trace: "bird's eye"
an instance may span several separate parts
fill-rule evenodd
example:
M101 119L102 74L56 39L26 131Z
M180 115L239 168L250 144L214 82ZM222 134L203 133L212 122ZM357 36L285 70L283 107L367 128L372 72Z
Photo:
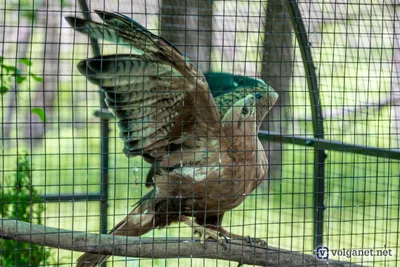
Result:
M247 115L249 112L249 110L245 105L242 110L242 114L245 115Z

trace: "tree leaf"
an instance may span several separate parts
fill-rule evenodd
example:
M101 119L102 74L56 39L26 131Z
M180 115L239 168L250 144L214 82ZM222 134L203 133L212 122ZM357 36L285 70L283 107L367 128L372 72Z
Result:
M24 81L25 81L27 77L22 76L20 75L16 75L16 81L19 85L20 84Z
M8 87L3 85L4 86L0 86L0 94L6 94L4 93L8 92L9 88Z
M18 60L19 62L23 64L28 66L32 66L32 61L26 58L22 58Z
M6 65L2 65L2 66L7 72L12 74L13 75L18 75L19 73L19 69L13 66Z
M46 122L46 117L45 112L43 108L33 108L32 107L31 112L39 117L42 122Z
M30 72L29 74L34 80L38 82L42 82L43 80L43 78L35 74Z
M2 65L4 60L4 57L2 56L0 56L0 65Z

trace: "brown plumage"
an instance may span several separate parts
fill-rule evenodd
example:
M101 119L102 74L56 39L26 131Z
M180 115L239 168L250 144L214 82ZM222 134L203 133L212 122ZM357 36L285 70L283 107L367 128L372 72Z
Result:
M140 236L157 227L163 227L172 223L182 221L201 232L205 229L200 225L206 225L208 234L217 239L216 232L221 232L229 237L235 236L221 228L222 217L225 212L238 206L259 184L267 173L267 158L257 135L258 125L277 99L277 94L271 90L266 93L251 93L238 101L227 111L222 120L204 77L182 54L167 41L151 33L136 22L120 14L96 11L106 24L100 24L70 17L65 18L75 29L92 37L105 39L130 46L138 51L139 55L114 55L84 60L78 64L78 69L93 83L99 85L106 94L106 102L119 121L120 135L125 144L124 151L127 156L141 155L149 161L156 160L159 167L153 178L155 188L138 202L128 216L117 225L110 233L115 235ZM108 256L84 253L78 260L77 266L95 266L105 260ZM195 217L195 223L190 221L186 216Z

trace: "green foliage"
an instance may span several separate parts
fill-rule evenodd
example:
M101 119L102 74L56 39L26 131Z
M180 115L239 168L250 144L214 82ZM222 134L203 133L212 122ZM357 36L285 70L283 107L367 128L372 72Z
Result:
M10 86L12 83L14 78L15 78L17 83L22 83L25 78L20 75L19 69L13 66L5 64L4 62L4 58L0 56L0 94L3 94L9 91Z
M16 174L14 175L13 180L8 183L13 185L12 187L4 188L2 192L0 193L1 205L0 213L2 217L12 218L22 221L41 224L41 216L44 212L45 208L37 191L31 184L31 174L30 161L28 155L26 154L18 158ZM44 247L37 245L9 240L0 240L1 253L1 259L0 261L2 266L38 266L42 264L48 264L52 256L51 252Z
M21 63L27 66L27 67L31 67L33 65L31 60L24 58L20 58L22 59L17 60ZM36 81L38 82L42 82L43 80L43 78L35 74L30 71L29 70L28 75ZM26 78L25 76L24 78Z
M0 94L4 94L4 93L8 92L8 87L3 85L1 85L0 88Z
M30 67L31 65L32 67L32 63L31 60L30 60L26 58L22 58L18 60L19 62L25 65Z
M27 80L28 76L30 77L37 82L42 82L43 78L35 74L29 70L27 75L22 75L17 67L11 66L13 65L8 65L4 63L4 58L0 56L0 94L4 94L4 93L8 92L9 88L12 86L14 79L17 84L21 84L25 81ZM22 58L17 61L25 65L30 69L32 67L32 63L29 59L23 58Z
M46 122L46 117L45 112L43 108L33 108L32 107L31 112L39 117L42 122Z
M29 19L30 21L35 22L37 21L37 17L38 5L40 2L41 1L21 0L19 0L19 1L11 3L12 8L18 9L20 11L20 15Z
M38 76L35 74L31 72L29 74L34 80L38 82L42 82L43 80L43 78L39 76Z
M19 11L20 16L29 19L32 23L36 23L38 18L38 12L41 5L43 5L42 1L22 0L15 0L11 2L10 6L14 9L18 9ZM70 6L69 2L64 0L59 0L55 2L57 2L61 8L65 8Z
M15 67L10 65L4 64L4 58L0 56L0 95L8 92L13 83L14 79L17 84L21 84L25 82L29 76L35 81L38 82L42 82L43 78L37 75L30 71L33 64L31 60L24 58L18 59L18 62L25 65L29 68L28 75L21 75L20 70ZM43 108L31 108L31 112L36 115L40 118L42 122L46 122L46 117Z

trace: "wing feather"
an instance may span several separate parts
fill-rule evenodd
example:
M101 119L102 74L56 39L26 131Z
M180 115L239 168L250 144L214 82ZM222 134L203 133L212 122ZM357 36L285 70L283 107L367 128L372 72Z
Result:
M88 78L93 83L102 87L113 87L130 85L130 89L134 91L143 91L158 84L154 82L155 76L159 79L177 78L182 77L182 74L170 66L164 63L148 61L133 55L113 55L109 56L103 56L82 61L78 64L78 70ZM136 89L131 87L136 84Z
M147 35L150 39L162 41L170 47L174 48L174 50L183 56L183 55L173 44L161 37L153 34L147 29L135 21L126 16L122 14L109 12L106 11L94 10L105 23L118 29L131 30L142 30L143 34Z
M213 133L219 133L220 117L204 76L169 42L153 34L140 24L121 14L101 11L96 11L105 24L87 21L83 19L68 17L68 23L78 31L86 34L93 38L102 39L129 46L141 51L141 55L111 55L92 58L81 61L78 65L78 69L91 82L101 87L106 95L106 103L118 120L118 126L120 130L120 136L124 142L124 152L129 156L145 154L156 158L168 155L171 145L184 144L188 137L197 136L201 138ZM191 146L193 142L186 143Z
M154 44L150 45L153 41L145 35L141 34L131 34L131 33L118 28L113 27L109 25L103 24L82 19L74 17L66 17L67 22L76 30L82 33L86 34L92 38L104 40L112 42L121 45L128 46L131 48L135 49L138 54L142 55L146 53L154 53L158 51L158 48ZM136 46L132 46L133 41L138 44ZM146 47L146 43L150 44Z

